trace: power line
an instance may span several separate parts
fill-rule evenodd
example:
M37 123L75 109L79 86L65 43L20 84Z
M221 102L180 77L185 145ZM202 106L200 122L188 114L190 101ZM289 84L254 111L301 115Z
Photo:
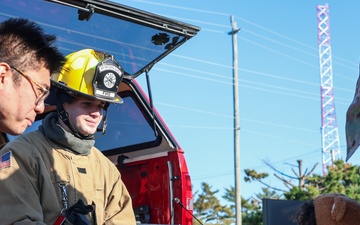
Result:
M260 75L277 79L282 80L294 82L298 85L299 84L305 84L317 87L320 85L318 83L310 82L302 80L286 77L284 77L277 75L251 70L246 69L242 68L238 68L238 70L243 72ZM162 62L159 62L158 66L159 65L168 66L170 67L184 70L216 77L223 79L227 79L232 80L232 77L216 74L218 73L211 73L207 71L203 70L198 70L187 67L170 64ZM203 77L200 76L190 75L183 73L162 69L161 70L161 67L156 69L160 70L165 71L167 72L181 74L183 75L202 79ZM337 87L336 90L339 90L351 93L354 91L347 89L349 88L341 88ZM204 78L210 80L217 82L226 83L219 80ZM226 65L223 66L226 67Z
M197 12L213 15L217 15L226 17L226 21L230 14L228 13L198 9L187 7L178 6L171 4L166 4L158 3L151 1L152 2L141 0L130 0L132 1L144 3L169 8L178 9L186 11ZM318 50L317 48L307 45L302 42L289 37L265 27L236 15L234 17L239 20L245 23L258 28L262 30L275 35L289 41L317 52ZM168 17L180 19L193 22L199 24L204 24L219 27L226 29L230 26L216 23L211 23L207 21L196 20L192 20L188 18L175 17L172 15L168 15ZM246 33L246 32L271 41L274 43L283 44L280 42L263 36L251 31L246 28L242 28L242 31ZM352 66L347 68L352 69L357 68L358 64L335 56L332 57L335 58L351 65ZM206 29L207 31L211 31L219 33L226 33L225 31L219 30L212 30ZM302 50L297 48L296 50L300 52L305 52ZM314 53L310 55L316 56ZM290 45L288 47L292 48ZM342 63L338 65L343 65Z
M293 89L286 88L273 85L271 85L263 83L250 81L242 79L239 79L240 82L255 84L260 86L271 87L271 89L269 89L258 87L241 84L238 85L241 87L248 88L256 90L264 91L284 95L297 97L307 99L318 101L318 95L313 93L304 91L300 91ZM201 79L209 81L231 85L231 82L228 82L220 80L213 79L205 77L197 76L186 73L182 73L177 71L169 70L154 67L153 70L157 70L169 73L174 74L185 76L193 78ZM341 104L348 104L347 99L341 98L340 97L335 100ZM274 90L274 88L282 90L283 91L278 91ZM305 94L311 95L314 97L302 95ZM345 89L342 90L346 91L350 91L351 90ZM289 92L296 92L299 94L291 93ZM343 100L344 102L339 101L339 100Z

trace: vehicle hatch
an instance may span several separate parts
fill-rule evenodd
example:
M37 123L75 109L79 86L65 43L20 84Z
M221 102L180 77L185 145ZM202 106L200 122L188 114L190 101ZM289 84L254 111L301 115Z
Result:
M136 9L116 3L103 0L2 0L0 4L1 9L0 18L0 22L11 17L25 17L37 22L44 28L47 33L53 34L58 37L58 45L63 53L65 55L78 50L86 48L91 48L113 54L124 69L126 78L129 79L136 77L153 66L157 62L192 37L199 31L198 27L187 24L154 14Z

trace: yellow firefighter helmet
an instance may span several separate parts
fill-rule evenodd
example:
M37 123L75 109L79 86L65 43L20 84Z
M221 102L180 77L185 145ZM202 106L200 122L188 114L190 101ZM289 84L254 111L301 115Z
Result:
M90 49L84 49L67 55L65 62L60 72L51 76L52 83L54 87L62 89L72 96L84 96L98 99L106 102L122 104L123 102L122 98L117 94L123 77L124 72L122 68L112 55Z

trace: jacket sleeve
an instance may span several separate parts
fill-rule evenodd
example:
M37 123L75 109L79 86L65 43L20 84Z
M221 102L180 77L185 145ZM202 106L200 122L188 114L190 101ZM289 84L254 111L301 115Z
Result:
M129 225L135 225L136 223L134 212L133 210L131 197L125 185L121 179L120 173L114 165L113 169L117 171L114 172L114 184L111 191L107 196L107 203L105 207L105 224Z
M37 162L31 152L26 150L30 147L18 142L20 148L14 148L16 145L16 139L10 148L6 146L0 151L0 155L2 163L0 166L0 191L1 195L0 200L0 218L1 224L13 224L18 225L25 224L29 225L34 224L41 225L43 220L43 213L40 201L40 190L38 190L38 180L37 176L38 166Z

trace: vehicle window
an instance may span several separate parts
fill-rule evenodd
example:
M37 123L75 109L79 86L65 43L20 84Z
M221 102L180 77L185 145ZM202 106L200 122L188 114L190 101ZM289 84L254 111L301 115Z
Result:
M136 104L134 100L131 96L126 96L128 97L123 97L124 103L122 104L116 104L110 105L108 112L108 122L105 135L96 139L96 147L103 151L106 150L119 148L141 144L156 141L157 138L154 131L152 126L147 120L144 115Z
M105 135L101 135L101 131L95 134L96 140L95 146L102 151L124 148L126 147L145 144L145 143L154 142L153 145L155 145L157 141L157 138L153 129L152 123L149 123L131 96L126 96L128 97L123 97L124 103L122 104L113 104L109 106L108 113L106 133ZM28 127L25 132L26 133L33 131L38 129L39 125L41 125L41 120L34 122L32 126ZM13 140L18 136L7 135L9 142Z

